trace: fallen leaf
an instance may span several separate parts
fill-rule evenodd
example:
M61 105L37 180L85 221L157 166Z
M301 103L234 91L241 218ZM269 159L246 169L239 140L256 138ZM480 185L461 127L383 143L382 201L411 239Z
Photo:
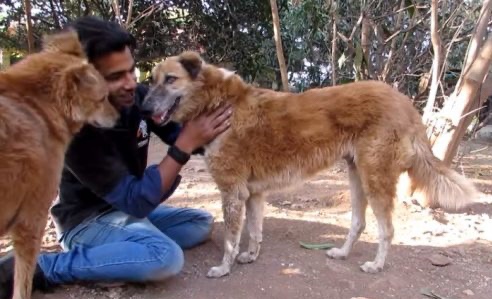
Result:
M451 259L447 257L440 254L433 254L428 258L432 265L441 267L449 265L452 261Z
M302 273L302 271L298 268L286 268L281 271L282 274L287 275L301 275Z
M439 295L428 289L421 289L421 294L427 297L434 299L452 299L450 298L444 297Z
M335 247L335 244L331 243L312 244L299 241L300 246L304 248L313 250L328 249Z

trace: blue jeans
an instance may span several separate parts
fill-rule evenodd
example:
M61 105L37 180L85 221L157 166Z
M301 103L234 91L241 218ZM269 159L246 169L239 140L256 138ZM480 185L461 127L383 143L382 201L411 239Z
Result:
M163 280L180 272L184 263L183 249L191 248L205 241L211 232L213 217L205 211L193 209L177 208L162 205L157 208L145 219L136 218L119 211L112 211L88 220L62 235L61 242L64 252L43 254L39 257L38 263L49 281L60 284L80 281L105 282L141 282Z

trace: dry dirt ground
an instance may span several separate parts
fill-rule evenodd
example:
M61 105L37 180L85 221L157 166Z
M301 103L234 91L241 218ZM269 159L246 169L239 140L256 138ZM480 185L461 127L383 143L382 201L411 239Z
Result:
M183 180L180 187L167 203L178 206L204 208L216 215L216 224L211 241L195 249L186 252L186 263L183 271L179 276L164 282L144 286L132 285L105 287L90 285L63 286L53 294L36 294L33 299L54 298L126 298L131 299L176 298L315 298L346 299L361 297L372 299L395 298L413 299L428 298L421 293L423 289L434 292L437 298L492 298L492 149L486 145L468 142L462 146L463 157L453 165L459 171L474 179L484 193L485 204L477 204L464 214L451 214L425 209L412 202L397 202L394 215L395 237L387 261L387 266L383 272L375 275L361 272L358 265L374 257L377 245L377 228L372 212L368 209L368 226L349 258L344 261L327 259L323 250L307 250L299 246L299 241L316 243L331 242L341 246L350 224L350 210L346 169L344 163L340 163L293 190L270 195L266 214L262 252L255 263L247 265L236 265L229 276L218 279L208 279L205 275L210 267L218 264L222 255L222 235L223 229L219 195L200 157L194 157L183 170ZM43 250L59 250L55 240L52 223L48 223ZM157 141L153 139L149 163L158 162L165 153L165 148ZM10 249L10 242L5 238L0 240L0 252ZM445 266L435 266L431 260L435 263L444 262ZM243 241L247 239L243 233Z

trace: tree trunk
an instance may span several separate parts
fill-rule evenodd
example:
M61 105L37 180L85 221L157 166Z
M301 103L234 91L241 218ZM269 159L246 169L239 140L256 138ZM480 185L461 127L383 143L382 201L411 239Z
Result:
M34 38L32 30L31 10L31 1L29 0L24 0L24 4L26 19L27 25L26 23L27 35L28 49L28 53L33 53L34 51Z
M491 63L492 57L492 36L486 40L485 45L481 48L477 58L471 64L469 70L462 79L462 86L457 86L456 90L445 104L442 110L443 121L438 123L443 129L439 135L435 138L433 148L434 154L439 158L443 160L445 164L450 165L457 151L460 142L466 131L466 129L470 123L473 115L472 109L478 105L474 102L480 98L477 97L478 91L487 73Z
M274 36L276 47L277 56L279 64L282 82L284 92L285 91L289 91L289 86L287 74L287 69L283 52L282 42L280 32L280 26L278 10L276 0L270 0L272 15L274 34Z
M459 86L464 75L470 68L472 63L477 56L480 49L484 43L484 37L487 33L487 29L491 14L492 6L492 2L489 0L484 0L477 24L469 44L465 61L462 70L462 74L458 82L457 86Z
M336 69L337 63L336 57L337 41L337 5L336 1L333 1L332 6L332 12L333 10L332 19L332 46L331 57L332 71L331 75L332 79L332 86L335 86L337 83L337 67Z
M439 85L440 79L441 69L441 53L442 55L441 46L441 41L439 33L438 14L438 0L431 0L431 39L434 53L434 57L432 67L432 74L431 85L429 95L423 114L423 120L426 124L432 114Z
M483 48L483 39L486 34L487 25L491 15L492 1L485 0L482 7L478 21L470 41L463 69L459 80L453 93L449 99L445 102L441 112L432 119L430 130L430 139L433 144L433 150L435 155L449 165L456 154L460 142L465 133L474 113L473 109L480 106L477 101L484 100L477 96L478 90L483 83L491 63L492 55L492 37L488 38Z
M370 59L370 47L371 43L370 36L370 21L365 13L364 12L361 28L361 45L363 57L363 61L362 65L364 65L363 72L363 77L364 79L368 79L372 78L372 65Z
M10 65L10 53L8 50L0 48L0 70L2 70L8 68Z

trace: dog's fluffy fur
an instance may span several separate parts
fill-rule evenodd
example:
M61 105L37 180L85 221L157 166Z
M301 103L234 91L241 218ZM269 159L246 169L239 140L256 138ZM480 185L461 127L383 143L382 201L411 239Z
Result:
M50 205L56 195L66 149L74 134L87 122L98 126L109 127L114 125L119 115L107 99L108 92L105 80L92 65L87 63L77 36L72 30L51 35L45 38L43 50L38 53L29 55L0 74L0 234L10 233L14 242L15 258L14 299L30 299L32 286L32 277Z
M251 263L258 257L262 236L264 196L266 191L283 188L293 183L301 181L330 166L338 159L344 159L348 162L352 207L352 223L344 246L326 251L329 257L339 259L346 258L365 227L365 211L369 202L377 219L379 228L379 243L376 258L362 265L361 270L374 273L382 270L393 235L392 214L398 179L403 172L408 172L414 188L425 193L429 206L455 210L463 207L474 199L476 192L472 183L444 165L433 155L419 114L406 96L384 83L373 81L358 82L328 88L314 89L298 94L271 91L252 87L231 72L205 63L195 52L185 52L178 56L171 57L157 65L153 72L153 85L143 104L157 115L172 113L170 119L184 123L203 112L210 111L224 103L233 104L231 127L206 147L205 159L209 170L221 192L225 225L224 256L221 265L211 268L208 277L218 277L228 274L237 254L245 209L250 239L248 250L238 256L238 263Z

